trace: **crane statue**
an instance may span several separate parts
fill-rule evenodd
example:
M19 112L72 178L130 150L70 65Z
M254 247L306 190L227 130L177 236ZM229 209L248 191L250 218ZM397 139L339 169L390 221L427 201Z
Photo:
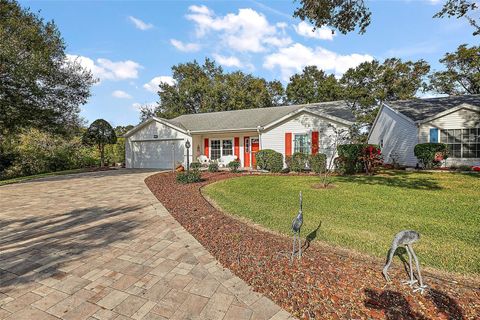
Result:
M293 240L293 246L291 258L291 262L293 262L294 257L295 253L295 248L297 240L298 238L298 259L302 258L301 257L301 241L300 234L301 228L303 224L302 200L302 193L301 190L299 195L300 199L300 206L299 211L296 217L293 219L292 224Z
M390 282L390 278L387 273L390 266L392 262L395 252L399 246L405 246L409 259L409 266L410 280L402 282L411 286L412 287L419 281L420 286L412 291L415 292L419 291L423 294L427 286L423 284L420 268L419 264L418 259L411 245L415 243L420 240L420 235L418 232L411 230L405 230L400 232L395 235L390 249L388 255L387 261L384 267L382 272L386 280ZM418 281L414 279L414 276L412 262L412 255L415 262L418 275Z

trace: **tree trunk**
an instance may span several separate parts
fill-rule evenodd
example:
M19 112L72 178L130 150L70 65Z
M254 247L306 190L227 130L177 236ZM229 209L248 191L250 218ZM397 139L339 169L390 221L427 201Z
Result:
M98 147L100 147L100 155L101 159L99 160L101 160L100 167L103 167L104 165L104 145L102 144Z

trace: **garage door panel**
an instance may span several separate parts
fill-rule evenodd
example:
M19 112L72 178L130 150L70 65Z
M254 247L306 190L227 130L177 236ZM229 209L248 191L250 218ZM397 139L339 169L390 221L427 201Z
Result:
M171 169L173 164L174 158L176 163L183 162L184 150L183 141L175 140L167 140L163 141L137 141L133 143L134 162L134 168L148 168Z

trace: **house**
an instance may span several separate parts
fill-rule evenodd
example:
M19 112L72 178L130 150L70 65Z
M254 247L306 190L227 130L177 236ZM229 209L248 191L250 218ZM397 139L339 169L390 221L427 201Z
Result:
M332 153L329 147L332 135L337 129L348 129L353 123L354 117L350 109L344 101L332 102L218 112L183 115L172 119L166 119L153 117L137 126L125 134L126 140L126 168L171 168L178 163L185 163L187 158L186 141L190 142L191 146L188 153L190 162L194 161L201 155L205 155L211 160L217 160L223 156L236 155L243 167L255 167L255 153L263 149L272 149L283 154L284 157L295 152L314 153Z
M450 158L446 161L445 166L460 165L468 165L472 166L480 164L480 95L464 95L425 99L416 99L383 103L374 122L369 134L368 143L381 145L385 163L391 163L395 161L401 165L410 166L416 166L418 161L414 154L414 146L419 143L438 142L447 144Z

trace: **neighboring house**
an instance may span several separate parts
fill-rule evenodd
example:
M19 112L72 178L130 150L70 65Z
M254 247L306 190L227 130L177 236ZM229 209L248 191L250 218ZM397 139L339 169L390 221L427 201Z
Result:
M350 109L345 102L341 101L334 102L230 111L183 115L173 119L165 119L153 117L140 124L125 134L126 140L126 168L171 168L177 163L185 163L187 155L184 143L189 139L191 146L189 153L191 162L196 160L198 156L205 155L212 160L218 160L221 156L236 155L240 161L242 167L255 167L255 153L263 149L272 149L283 154L284 157L295 152L314 153L318 152L331 154L330 146L334 128L347 129L353 124L354 117Z
M419 143L438 142L447 144L449 152L449 158L446 162L445 166L458 165L480 165L480 95L465 95L426 99L416 99L383 103L370 131L368 142L380 145L386 163L392 163L395 159L399 164L409 166L416 166L418 161L414 154L414 146Z

